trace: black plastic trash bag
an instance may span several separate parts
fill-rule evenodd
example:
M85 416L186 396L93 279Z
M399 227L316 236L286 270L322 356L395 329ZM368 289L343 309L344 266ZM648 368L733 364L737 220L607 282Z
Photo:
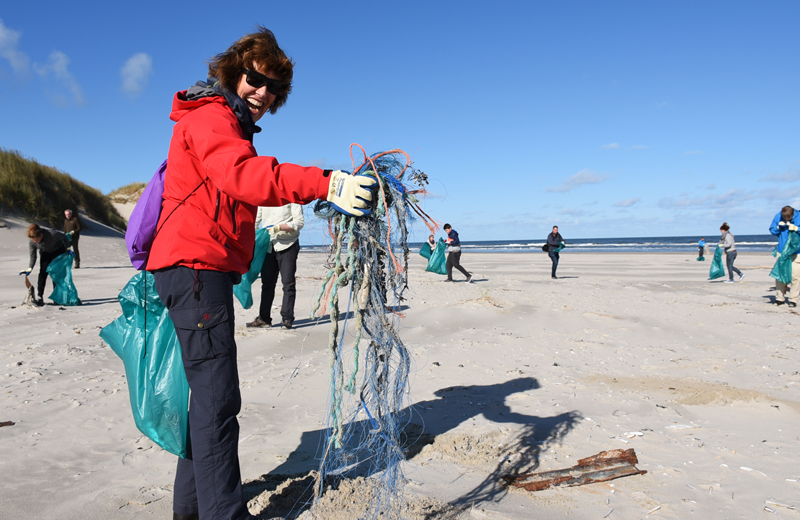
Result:
M58 305L69 306L76 306L82 304L72 278L72 266L74 255L71 250L55 258L47 267L46 271L53 281L54 287L53 292L47 297Z
M189 389L181 356L181 349L173 323L155 289L153 275L145 270L133 276L120 293L118 298L124 314L100 331L100 336L123 361L128 385L130 401L136 426L140 431L166 451L185 458L189 441L188 418Z

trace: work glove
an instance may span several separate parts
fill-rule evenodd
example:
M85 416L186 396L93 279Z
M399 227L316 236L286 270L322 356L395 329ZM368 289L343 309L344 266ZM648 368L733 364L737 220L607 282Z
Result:
M70 231L66 234L71 237L72 236L74 235L74 230Z
M32 272L32 268L28 268L19 272L19 275L26 275L26 276Z
M787 223L783 221L781 221L778 223L778 227L782 227L787 225Z
M788 226L788 230L792 232L797 232L799 227L791 223L789 223Z
M345 171L337 170L332 172L327 199L333 208L346 215L357 217L368 215L372 210L367 209L373 197L373 193L378 187L377 181L374 177L361 174L353 175Z

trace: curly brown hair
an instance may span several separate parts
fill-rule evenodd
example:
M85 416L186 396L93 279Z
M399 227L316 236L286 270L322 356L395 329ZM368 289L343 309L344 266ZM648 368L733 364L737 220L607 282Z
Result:
M224 52L213 57L209 63L209 76L213 76L220 80L223 87L229 91L235 93L243 73L244 68L253 69L260 68L262 71L272 73L283 83L283 87L268 110L273 115L286 102L292 87L292 83L294 62L289 58L279 46L273 32L259 25L256 32L246 35L233 44Z
M725 231L729 231L730 228L726 221L724 222L720 228L720 230Z
M43 234L41 229L39 225L34 223L29 226L26 233L28 238L38 238L42 236Z

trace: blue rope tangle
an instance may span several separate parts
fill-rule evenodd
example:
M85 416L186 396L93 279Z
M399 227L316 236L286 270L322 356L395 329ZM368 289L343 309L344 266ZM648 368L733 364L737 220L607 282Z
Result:
M423 193L427 178L424 173L411 167L407 155L399 149L367 157L356 173L375 176L380 184L369 215L359 218L346 216L336 211L325 200L315 204L315 216L329 222L333 240L328 265L332 266L324 278L311 313L312 319L324 302L329 308L331 323L329 339L330 365L330 391L328 425L319 473L315 485L315 503L323 493L323 484L335 485L336 479L364 476L372 487L371 502L363 518L399 518L403 483L401 463L404 459L401 427L396 421L408 393L411 358L398 334L396 323L399 316L392 309L399 310L407 284L407 269L409 260L408 228L417 213L433 231L436 226L417 206L417 196ZM347 309L340 334L339 289L349 285ZM353 356L352 370L346 371L344 362L345 356ZM345 331L353 337L350 349L345 346ZM361 409L366 414L367 420L357 420Z

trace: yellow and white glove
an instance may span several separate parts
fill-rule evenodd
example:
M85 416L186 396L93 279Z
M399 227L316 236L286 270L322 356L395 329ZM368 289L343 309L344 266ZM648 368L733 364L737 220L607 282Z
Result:
M368 215L371 211L368 207L378 186L377 181L374 177L366 175L352 175L345 171L337 170L332 172L327 199L336 210L346 215L358 217Z
M789 223L788 226L788 230L793 232L797 232L798 230L798 226L791 223Z
M32 272L32 268L29 267L29 268L23 270L19 272L19 275L26 275L26 276Z

